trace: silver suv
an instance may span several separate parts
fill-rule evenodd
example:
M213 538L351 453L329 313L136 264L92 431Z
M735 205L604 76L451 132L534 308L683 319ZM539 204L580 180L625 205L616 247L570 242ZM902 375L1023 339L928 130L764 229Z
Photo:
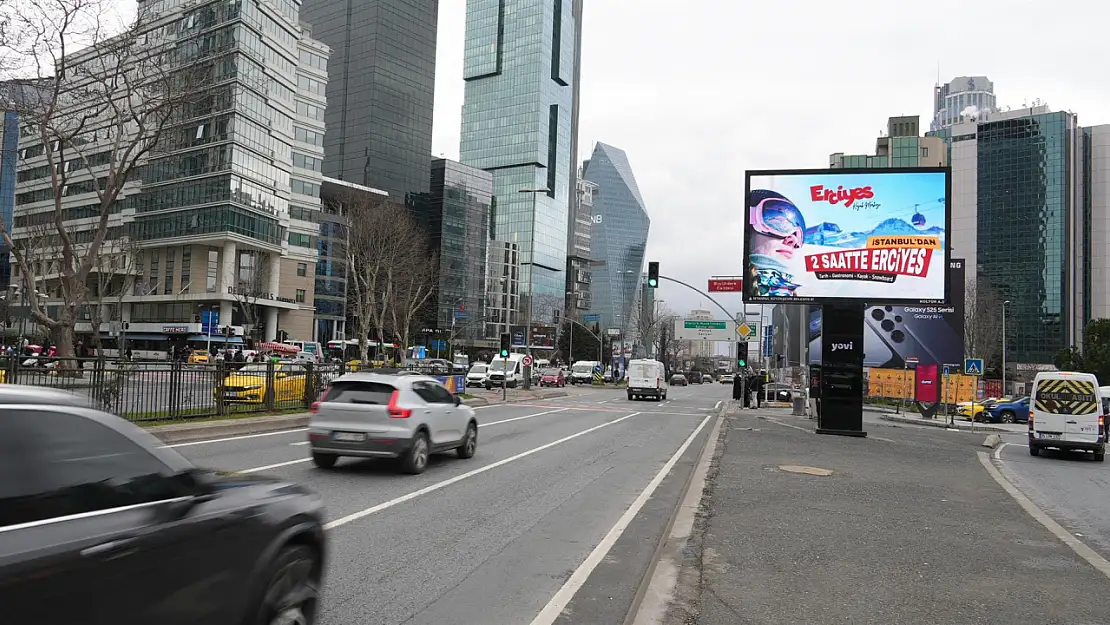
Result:
M309 440L315 466L322 468L332 468L340 456L388 458L400 458L404 471L414 474L423 473L431 453L455 450L459 458L469 459L476 453L478 425L473 408L465 405L433 377L414 375L396 375L373 373L352 373L336 378L313 407L309 427Z

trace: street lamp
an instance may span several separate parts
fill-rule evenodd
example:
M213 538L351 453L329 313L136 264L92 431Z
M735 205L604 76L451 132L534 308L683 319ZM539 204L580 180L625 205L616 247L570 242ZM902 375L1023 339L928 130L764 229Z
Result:
M1007 347L1006 342L1006 306L1010 304L1010 300L1003 301L1002 310L1002 383L1001 394L1004 398L1006 395L1006 351Z
M525 321L525 353L530 356L531 354L531 333L532 311L534 295L534 263L530 263L528 274L528 308ZM535 218L537 202L536 198L538 194L552 194L553 192L547 188L524 188L517 191L520 193L525 193L532 194L533 200L531 231L534 236L535 230ZM525 367L524 376L524 390L529 389L531 384L531 367ZM534 248L530 253L535 254Z

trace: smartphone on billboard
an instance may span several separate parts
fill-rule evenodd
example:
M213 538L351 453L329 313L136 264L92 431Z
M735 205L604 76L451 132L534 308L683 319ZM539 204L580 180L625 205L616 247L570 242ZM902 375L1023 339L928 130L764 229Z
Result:
M958 362L962 359L962 354L958 353L961 348L961 342L947 320L937 313L928 314L911 312L917 307L874 306L867 309L865 313L865 323L878 337L882 344L895 353L902 364L908 357L915 357L925 362L945 363Z

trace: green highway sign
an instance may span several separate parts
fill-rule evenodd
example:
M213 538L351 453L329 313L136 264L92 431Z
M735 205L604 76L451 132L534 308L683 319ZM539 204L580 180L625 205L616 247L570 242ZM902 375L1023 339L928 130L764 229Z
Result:
M689 320L684 320L684 329L699 329L722 330L727 330L727 322L723 321L711 321Z

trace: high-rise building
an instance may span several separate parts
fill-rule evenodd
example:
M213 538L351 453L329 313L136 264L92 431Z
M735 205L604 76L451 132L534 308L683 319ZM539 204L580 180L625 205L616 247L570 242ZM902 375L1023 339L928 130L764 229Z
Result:
M568 233L567 286L567 312L573 319L578 320L580 315L590 310L592 303L591 283L592 279L592 260L591 256L592 224L595 217L593 199L599 187L594 183L578 177L576 183L576 190L572 213L571 229Z
M427 233L431 250L439 255L438 290L433 296L433 318L428 320L429 324L453 337L452 344L457 346L472 345L474 341L485 338L484 314L493 180L491 173L442 158L432 160L430 193L417 202L415 208L417 221Z
M514 243L492 240L488 243L485 315L486 339L497 339L501 333L508 333L513 325L518 323L520 306L520 286L521 264L519 246Z
M690 343L689 353L691 357L710 357L715 355L714 343L710 341L700 340L693 340L688 342ZM709 310L700 309L690 310L690 313L684 317L687 319L710 321L716 318L713 312Z
M598 264L594 268L591 284L593 305L590 312L601 315L602 329L622 328L626 336L634 321L630 317L643 266L650 223L645 204L626 154L622 149L599 142L583 168L583 178L597 185L598 191L594 198L595 219L592 225L591 254Z
M10 233L12 228L15 202L16 175L19 138L19 118L16 112L4 110L2 93L0 95L0 214L5 230ZM0 289L6 289L11 283L11 266L9 260L9 249L4 241L0 239Z
M464 63L465 92L461 126L460 161L492 173L496 208L493 219L493 239L518 245L521 264L520 288L525 315L536 321L550 317L550 311L564 309L567 280L568 219L572 197L571 179L576 158L572 151L576 26L572 0L467 0Z
M919 116L900 116L889 118L887 134L876 139L876 150L874 155L846 155L842 153L830 154L830 168L877 168L900 167L929 167L944 166L947 162L947 150L943 138L927 136L920 137Z
M228 342L242 342L242 337L271 340L280 334L299 339L313 338L313 277L307 268L315 264L323 148L317 139L322 133L328 47L310 38L298 21L296 3L264 3L203 0L184 5L176 0L145 0L139 3L140 28L150 45L176 49L172 62L190 66L191 75L205 81L194 86L205 96L184 107L162 134L160 142L118 199L120 210L111 212L103 255L128 264L115 280L137 275L133 287L121 294L117 319L130 322L129 346L162 354L189 341L205 341L205 328L231 325L236 336ZM20 142L21 158L13 230L16 239L33 237L36 225L51 222L55 207L41 139L29 135ZM112 144L104 133L92 131L81 139L85 167L73 166L63 202L77 241L92 239L88 213L98 214L100 204L91 181L108 166ZM92 320L76 326L77 332L103 332L110 323ZM100 62L96 48L76 53L76 62Z
M1084 229L1082 239L1083 255L1088 261L1083 273L1089 277L1085 281L1083 304L1088 319L1110 318L1110 125L1082 128L1082 149L1085 156L1082 186L1086 211L1089 215L1089 227Z
M973 76L971 77L958 77L943 85L937 84L934 89L934 116L929 130L937 131L967 120L970 116L976 119L987 119L997 108L996 96L993 91L993 84L986 76Z
M326 81L327 108L321 119L328 125L323 141L325 159L323 172L326 176L386 191L394 200L405 202L409 193L427 193L431 150L438 10L439 0L303 0L300 18L311 25L311 35L331 48Z

